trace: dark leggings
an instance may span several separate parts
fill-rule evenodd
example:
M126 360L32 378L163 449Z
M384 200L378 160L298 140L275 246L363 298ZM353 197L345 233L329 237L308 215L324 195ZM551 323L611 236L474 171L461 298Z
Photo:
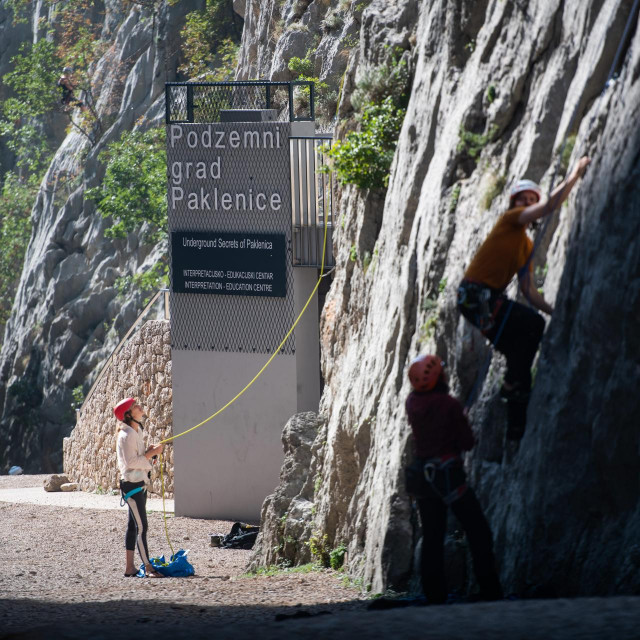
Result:
M125 546L127 551L135 551L136 545L142 560L145 565L149 565L149 557L147 543L147 531L148 527L146 509L147 491L144 489L129 497L126 501L129 508L129 513L128 524L125 539ZM144 482L135 483L122 481L120 485L123 496L133 489L144 485Z
M472 556L474 572L480 589L480 598L487 600L501 599L503 594L495 566L492 534L475 493L470 487L462 497L452 503L450 507L464 529ZM428 496L417 499L423 534L421 564L421 575L424 594L430 604L440 604L446 601L447 594L444 567L444 542L446 530L447 508L441 499L430 490Z
M538 313L530 308L509 299L505 295L493 292L490 302L490 307L493 312L499 306L492 328L482 333L493 343L495 348L506 356L507 364L507 370L504 381L511 385L517 383L523 391L529 391L531 387L531 367L544 332L545 323L543 317ZM460 304L459 309L464 317L477 327L477 317L474 312ZM495 340L500 331L496 345Z

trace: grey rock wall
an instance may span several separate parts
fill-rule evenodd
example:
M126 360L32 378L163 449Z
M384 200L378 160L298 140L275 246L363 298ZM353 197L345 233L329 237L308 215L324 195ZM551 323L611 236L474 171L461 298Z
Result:
M102 37L108 45L104 54L90 69L94 94L103 129L94 131L94 146L75 128L64 137L44 178L32 213L33 233L27 250L22 276L0 354L0 470L18 462L28 472L52 472L62 468L62 438L68 435L74 422L71 391L81 385L86 392L101 365L136 318L143 305L143 295L137 290L118 295L115 284L118 277L149 269L166 250L164 243L157 246L142 243L134 233L125 240L105 239L106 222L96 213L94 203L84 198L85 190L100 183L105 169L98 157L108 144L136 126L162 125L164 113L164 83L175 79L179 47L179 31L188 12L201 5L194 0L184 0L173 7L162 5L154 21L149 9L115 0L107 1L103 16ZM0 27L12 31L6 21Z
M406 365L418 352L437 351L447 360L454 394L466 399L490 347L461 320L455 309L456 285L472 255L506 206L505 188L522 175L538 181L549 190L558 148L567 134L577 134L571 162L586 152L595 157L591 169L557 216L536 260L546 297L557 307L543 342L525 437L517 450L504 446L505 415L496 397L504 364L494 354L471 415L479 444L466 463L493 527L500 570L507 591L566 595L638 592L638 430L636 393L640 314L638 219L640 37L636 16L617 71L619 77L598 100L633 2L626 0L477 1L403 0L362 2L245 0L245 30L236 78L289 79L288 60L316 48L316 74L340 92L339 116L350 116L352 92L369 70L383 60L385 43L401 48L412 72L412 93L386 194L344 188L338 195L334 241L337 264L321 323L322 366L325 384L315 440L307 419L290 423L284 435L292 466L267 504L257 563L277 560L264 546L279 544L278 522L285 513L298 545L284 554L303 562L306 537L326 535L329 547L348 546L348 571L375 591L409 584L417 532L402 484L402 468L411 450L403 403L408 390ZM141 301L134 296L116 300L115 277L147 266L163 248L140 246L135 237L114 243L103 238L103 224L83 198L84 189L102 179L97 153L143 116L151 123L162 117L162 82L175 76L175 35L188 2L162 9L155 39L145 13L108 1L104 27L114 45L94 69L102 113L113 123L93 150L74 132L65 137L46 179L55 182L62 171L80 177L62 198L43 190L33 211L34 233L0 361L3 449L0 465L19 464L27 470L54 471L60 464L60 441L71 425L64 415L73 386L86 382L136 315ZM460 146L460 129L488 137L476 156ZM116 328L107 336L105 319Z

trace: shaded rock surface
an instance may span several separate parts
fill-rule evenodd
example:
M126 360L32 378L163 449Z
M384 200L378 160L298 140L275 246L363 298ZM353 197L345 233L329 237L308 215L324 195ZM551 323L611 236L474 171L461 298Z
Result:
M255 546L256 551L251 559L250 566L254 568L259 566L304 564L312 559L309 547L307 543L312 534L314 478L315 463L317 459L317 449L314 444L324 432L321 421L314 412L305 412L293 416L285 426L282 436L285 457L280 476L280 483L273 493L266 498L262 507L260 521L261 528Z
M404 369L420 351L437 351L447 360L453 392L465 400L490 349L481 336L460 320L455 307L457 284L474 252L506 207L505 189L521 176L537 180L547 192L555 178L559 147L568 135L576 135L570 163L586 152L595 158L589 171L557 216L534 262L544 294L556 307L541 348L525 437L517 450L504 445L505 416L496 396L505 362L494 353L471 416L479 444L466 463L494 531L499 568L507 591L556 595L637 593L640 588L638 540L640 524L637 398L640 322L640 128L640 36L636 14L627 40L620 41L633 4L630 0L524 2L415 0L351 2L248 0L244 4L245 28L236 77L290 78L289 59L316 46L315 72L340 86L338 114L350 117L354 90L385 57L384 43L399 47L412 73L412 91L386 194L345 188L337 194L333 243L338 267L323 312L321 331L324 389L316 438L305 428L289 430L290 443L299 437L300 457L290 454L291 468L266 508L270 514L256 558L274 561L265 545L279 544L278 521L295 511L296 561L302 561L307 536L326 536L328 547L347 546L348 572L374 591L409 584L419 534L403 487L402 468L411 454L403 402L409 390ZM116 243L103 237L104 224L83 197L84 187L97 185L103 175L97 153L143 116L151 123L162 118L162 83L175 77L174 40L188 2L163 8L155 28L137 5L124 12L108 2L104 28L115 45L96 66L101 110L114 124L81 162L86 142L73 132L65 138L45 180L55 182L62 171L79 178L61 204L43 191L33 211L34 231L0 359L0 399L3 440L0 463L54 471L61 464L60 440L72 423L64 414L74 387L87 381L138 312L140 298L116 299L115 277L150 266L163 247L141 246L135 236ZM616 78L598 98L620 42L622 56L615 68ZM311 459L307 478L294 471Z

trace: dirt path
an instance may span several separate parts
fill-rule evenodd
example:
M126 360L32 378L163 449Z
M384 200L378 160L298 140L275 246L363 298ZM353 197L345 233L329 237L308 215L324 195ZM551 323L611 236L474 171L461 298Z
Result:
M251 578L242 577L250 551L216 549L209 546L209 532L228 532L232 523L172 517L167 523L174 548L187 548L197 575L186 579L149 580L124 577L123 540L127 511L0 502L0 534L4 542L0 575L0 640L54 638L61 640L113 638L138 639L142 634L170 632L171 638L299 638L419 638L423 639L514 638L540 639L571 638L640 638L640 597L632 597L543 601L526 601L442 607L426 607L386 611L366 611L367 602L357 589L343 586L340 576L328 570ZM150 513L149 547L152 554L169 552L160 513ZM33 479L0 477L0 489L34 486Z

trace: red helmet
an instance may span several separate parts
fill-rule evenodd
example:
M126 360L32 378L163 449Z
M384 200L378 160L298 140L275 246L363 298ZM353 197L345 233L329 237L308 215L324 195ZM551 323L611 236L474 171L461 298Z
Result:
M113 411L116 418L121 421L124 421L124 415L136 402L136 398L127 398L122 400L114 407Z
M443 370L443 364L441 358L437 355L422 355L417 357L411 362L408 373L409 379L411 384L415 390L421 392L433 390L441 375Z

